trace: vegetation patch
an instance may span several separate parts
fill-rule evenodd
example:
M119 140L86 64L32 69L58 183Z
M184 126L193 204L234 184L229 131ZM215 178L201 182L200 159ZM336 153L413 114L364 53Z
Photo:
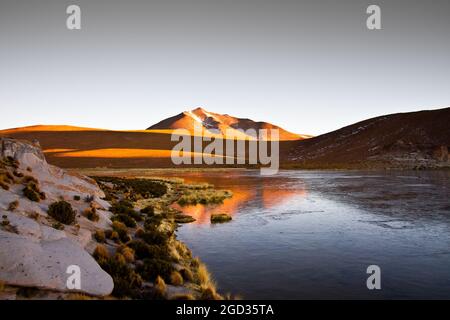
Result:
M224 223L228 222L232 220L232 218L230 215L222 213L223 214L212 214L210 218L211 223L215 224L216 223Z
M2 218L0 226L4 231L13 233L17 234L19 233L17 227L12 225L11 224L9 220L7 215L3 215Z
M121 255L115 255L114 257L100 258L98 260L99 264L103 270L109 274L113 278L114 286L113 295L120 298L128 297L140 299L140 291L143 282L142 279L125 260L121 258Z
M95 208L93 207L89 208L87 208L83 213L84 216L89 220L95 222L99 221L100 217L97 213Z
M149 216L153 216L154 214L154 207L152 206L147 206L139 211L141 212L141 213Z
M184 189L182 196L178 200L178 204L182 206L195 205L200 204L204 205L213 204L221 204L226 199L232 197L232 192L227 190L217 190L210 188L206 189Z
M175 286L182 286L184 282L182 275L177 271L173 271L170 276L170 284L174 285Z
M19 204L19 202L20 201L16 200L12 202L11 202L8 207L8 211L14 211L18 208Z
M142 264L138 266L136 270L141 276L144 280L149 281L155 281L158 276L159 276L164 280L168 282L170 281L170 277L172 273L175 269L173 265L169 262L165 260L159 259L145 259Z
M53 203L49 206L48 211L49 216L53 218L57 221L64 224L69 225L74 223L75 221L76 214L69 202L63 201L59 201L54 203Z
M105 243L106 241L106 236L104 231L102 230L97 230L94 235L95 240L100 243Z
M127 196L125 197L132 201L136 201L140 199L158 198L161 197L167 193L167 188L166 184L160 181L153 180L149 179L127 179L112 177L91 177L104 189L119 191ZM112 184L114 188L107 187ZM113 196L110 192L110 198L113 198Z
M24 196L30 200L30 201L39 202L46 199L46 197L45 193L40 191L38 184L34 181L30 181L23 190L23 192Z
M124 224L127 227L131 228L135 228L137 225L136 221L131 217L125 214L119 214L114 216L113 216L111 220L116 222L120 222Z
M177 214L175 217L175 222L183 224L187 223L191 223L196 221L196 219L189 215L181 214Z
M125 243L131 240L130 236L128 234L128 230L127 226L123 223L119 221L114 221L112 225L113 231L115 231L117 233L120 240Z
M134 250L135 256L137 260L153 259L170 260L169 252L165 246L152 245L148 244L142 240L138 239L137 240L133 240L127 244L130 248Z

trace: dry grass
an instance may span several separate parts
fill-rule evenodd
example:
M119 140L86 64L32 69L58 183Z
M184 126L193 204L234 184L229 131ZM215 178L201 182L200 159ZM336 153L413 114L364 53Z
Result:
M154 286L155 295L157 298L161 298L166 297L166 293L167 287L164 280L159 276L155 279Z
M173 300L188 301L192 300L196 300L194 296L190 294L177 294L173 296L172 295L171 300Z
M100 217L97 213L95 208L91 207L86 209L83 212L83 216L87 218L89 220L94 222L98 222L100 218Z
M97 242L102 243L106 242L106 236L104 231L102 230L97 230L94 235L94 237Z
M93 298L87 295L79 293L72 293L67 296L67 300L83 301L92 300L93 300Z
M183 190L183 194L178 201L178 205L184 206L200 204L206 205L207 204L218 204L223 203L224 200L233 196L232 192L227 190L218 190L207 188L209 189L187 189Z
M182 269L179 271L182 276L184 280L185 281L189 282L193 282L194 280L194 276L191 270L184 268L186 269Z
M108 259L110 256L109 252L105 246L103 245L97 245L96 249L94 250L93 257L97 260L104 259Z
M197 270L197 278L200 286L204 287L213 286L215 287L216 284L215 283L211 276L211 275L207 268L205 264L201 263L200 263Z
M135 261L135 253L133 249L123 245L119 247L118 246L117 252L121 254L125 258L126 262L131 263Z
M182 286L184 282L183 279L182 275L177 271L173 271L170 276L170 283L175 286Z

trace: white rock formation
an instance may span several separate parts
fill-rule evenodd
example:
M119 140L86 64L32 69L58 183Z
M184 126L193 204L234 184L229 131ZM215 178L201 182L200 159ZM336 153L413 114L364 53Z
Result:
M103 229L111 224L108 211L109 204L101 199L104 195L95 182L89 178L70 174L59 168L48 164L38 144L6 138L0 138L0 159L11 157L19 162L19 167L16 171L25 175L32 176L39 181L39 187L46 195L46 199L39 202L33 202L24 197L22 191L24 187L21 183L19 178L5 190L0 187L0 281L9 285L30 287L65 292L80 292L98 296L107 296L113 291L113 282L111 277L102 269L88 252L94 247L92 237L92 233L97 229ZM78 226L65 226L63 231L54 229L51 225L55 222L47 216L48 205L62 198L69 202L77 213L77 220ZM107 209L98 211L100 218L99 222L92 222L79 214L90 205L83 200L79 201L74 200L75 194L83 199L88 196L94 196L94 203L97 208ZM80 266L81 275L81 289L70 290L66 284L68 277L67 268L72 265ZM19 201L16 210L8 211L9 205L15 201ZM5 225L1 223L7 221Z

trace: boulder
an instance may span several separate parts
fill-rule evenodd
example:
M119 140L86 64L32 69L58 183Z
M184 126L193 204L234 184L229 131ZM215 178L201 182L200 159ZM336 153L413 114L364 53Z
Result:
M0 280L9 285L30 287L65 292L80 292L96 296L104 296L108 295L112 292L114 285L111 276L101 269L91 255L70 239L64 238L48 241L40 241L36 242L34 238L8 232L0 231L0 272ZM72 265L79 266L81 271L81 290L71 290L67 288L67 279L71 275L67 273L67 268Z

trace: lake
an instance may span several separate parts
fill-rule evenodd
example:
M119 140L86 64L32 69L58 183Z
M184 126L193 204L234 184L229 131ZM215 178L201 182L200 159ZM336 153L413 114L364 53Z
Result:
M207 265L217 281L220 292L238 294L247 299L409 299L450 298L450 172L415 172L295 171L281 171L277 176L261 177L258 170L232 170L228 171L172 172L164 175L183 177L186 182L209 182L216 187L233 191L234 197L217 206L192 206L183 208L184 212L195 217L198 221L180 227L177 234ZM378 265L381 269L381 290L368 290L366 285L368 265ZM234 221L225 224L211 225L209 219L211 213L230 213Z

